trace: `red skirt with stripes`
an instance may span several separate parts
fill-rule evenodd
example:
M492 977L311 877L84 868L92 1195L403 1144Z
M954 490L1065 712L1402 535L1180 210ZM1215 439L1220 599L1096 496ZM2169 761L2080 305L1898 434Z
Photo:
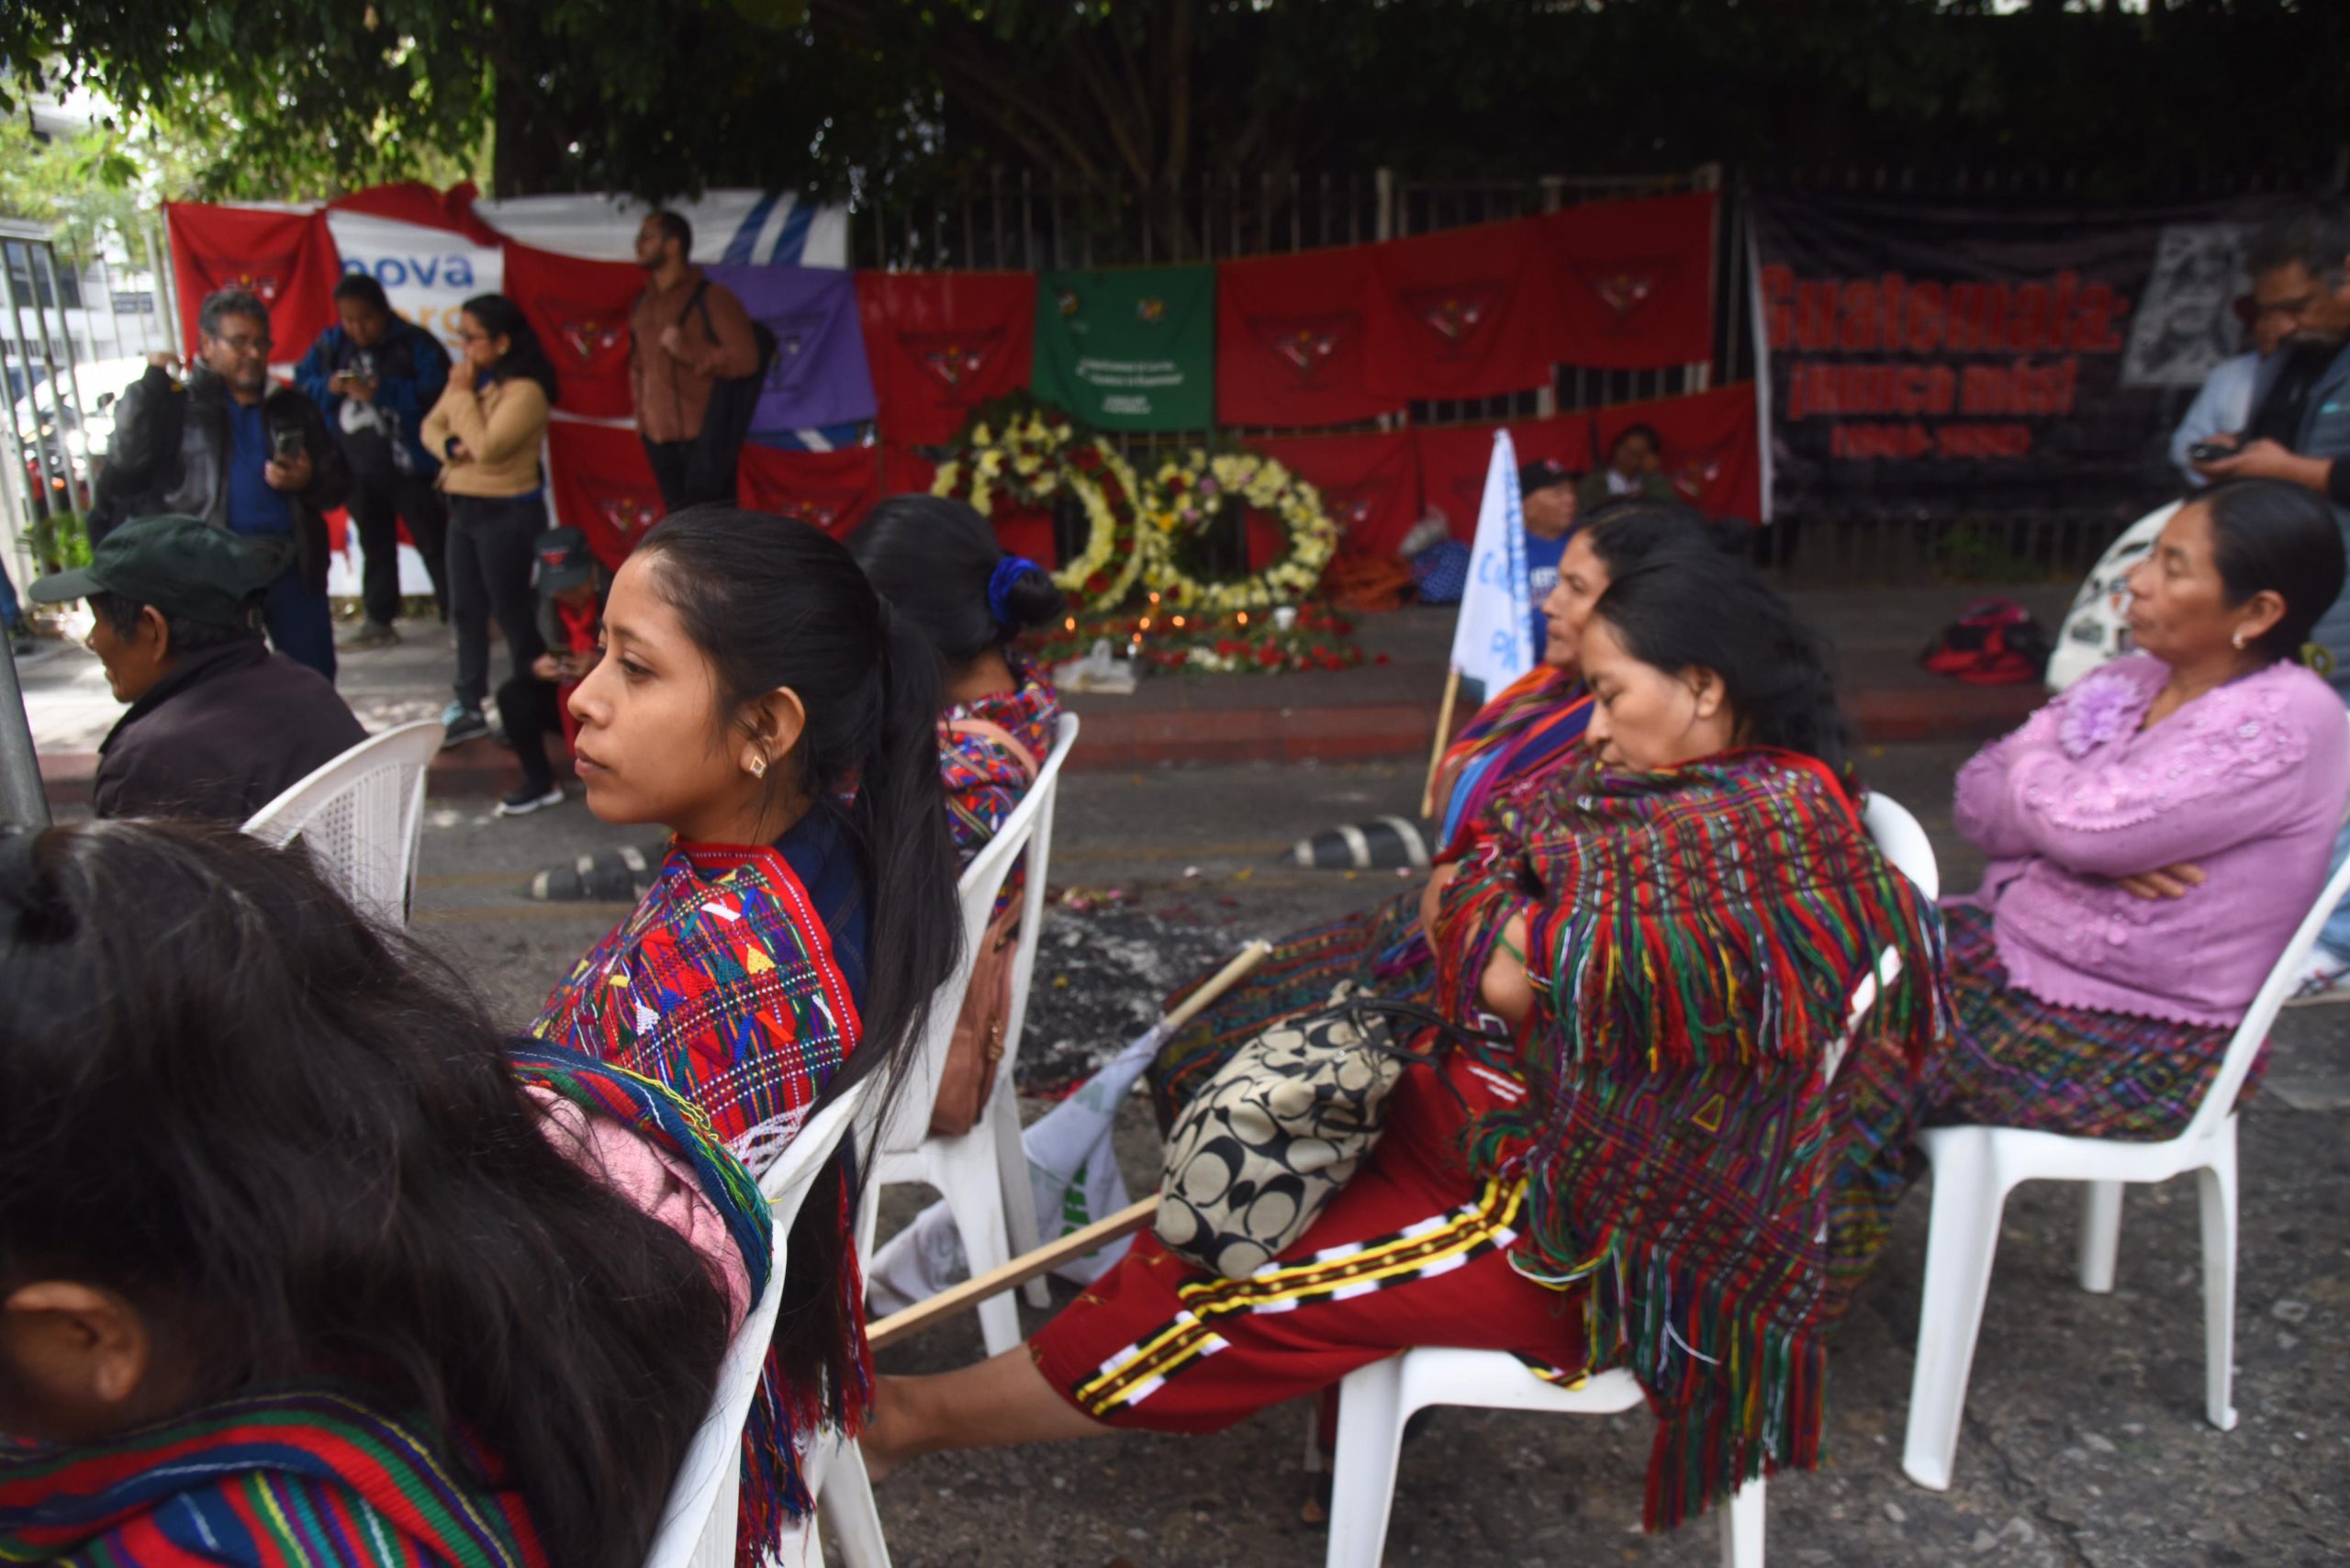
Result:
M1523 1182L1481 1181L1460 1156L1460 1135L1470 1117L1524 1096L1524 1085L1454 1056L1441 1068L1414 1067L1389 1099L1386 1132L1370 1158L1292 1248L1248 1280L1231 1281L1191 1268L1145 1233L1124 1260L1034 1337L1029 1349L1047 1381L1084 1414L1113 1426L1183 1432L1219 1431L1259 1409L1333 1385L1355 1369L1418 1345L1512 1351L1543 1375L1572 1381L1584 1359L1580 1293L1554 1291L1518 1275L1506 1260L1523 1204Z

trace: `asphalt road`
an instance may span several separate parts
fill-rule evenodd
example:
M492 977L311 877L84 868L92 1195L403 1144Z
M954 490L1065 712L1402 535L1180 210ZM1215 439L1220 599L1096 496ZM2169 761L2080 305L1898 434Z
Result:
M2009 1202L1953 1491L1937 1495L1911 1485L1898 1469L1923 1262L1924 1194L1906 1204L1896 1238L1834 1348L1828 1468L1775 1481L1769 1500L1770 1560L1780 1564L2086 1565L2317 1564L2350 1562L2350 1006L2288 1010L2267 1083L2246 1115L2236 1343L2240 1427L2223 1434L2204 1424L2195 1188L2187 1181L2132 1193L2117 1291L2091 1297L2072 1282L2077 1194L2046 1183L2022 1188ZM1033 1091L1067 1083L1148 1024L1162 993L1255 935L1273 935L1387 896L1405 882L1393 872L1305 871L1285 863L1293 839L1334 823L1411 812L1420 779L1416 767L1259 767L1067 777L1050 880L1064 895L1046 928L1020 1081ZM1323 1532L1303 1521L1304 1406L1273 1408L1215 1438L1129 1437L1089 1444L940 1456L910 1467L878 1492L894 1560L901 1567L1035 1563L1177 1568L1231 1562L1299 1568L1322 1562ZM1389 1560L1452 1563L1713 1563L1718 1548L1709 1520L1663 1539L1639 1534L1640 1479L1652 1423L1640 1412L1605 1420L1443 1409L1404 1454ZM627 906L532 902L531 873L620 845L651 848L657 834L603 827L577 801L516 822L435 804L426 834L415 932L476 982L500 1015L519 1022ZM1915 745L1864 756L1872 781L1915 809L1938 844L1946 888L1971 887L1980 863L1950 832L1948 784L1966 747ZM944 1370L979 1356L977 1330L968 1320L884 1354L885 1371ZM1137 1191L1153 1178L1157 1140L1136 1103L1121 1124L1120 1152ZM914 1189L892 1193L884 1212L901 1220L923 1197Z

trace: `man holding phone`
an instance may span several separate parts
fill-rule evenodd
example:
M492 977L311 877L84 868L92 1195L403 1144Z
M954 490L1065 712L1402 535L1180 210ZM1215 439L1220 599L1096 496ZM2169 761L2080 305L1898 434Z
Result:
M381 283L361 271L341 278L333 295L341 324L324 329L297 368L294 381L321 409L352 472L348 508L361 545L364 622L340 644L345 651L397 645L400 639L394 624L401 609L398 529L404 521L429 576L443 621L447 616L444 566L447 514L435 483L441 465L420 440L422 420L440 397L449 375L450 355L432 333L394 313Z
M349 465L330 437L318 406L296 388L271 385L267 369L273 342L266 307L249 292L227 288L206 297L199 314L200 353L184 386L173 378L171 355L151 355L148 371L119 399L107 463L99 476L89 526L94 545L122 522L141 517L181 513L255 540L275 554L278 570L263 600L263 620L275 649L332 679L337 666L326 588L329 549L323 513L341 504L350 487Z

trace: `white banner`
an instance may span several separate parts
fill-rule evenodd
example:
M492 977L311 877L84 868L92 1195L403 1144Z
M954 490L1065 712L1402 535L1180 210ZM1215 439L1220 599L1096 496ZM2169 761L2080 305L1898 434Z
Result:
M1523 513L1513 441L1505 430L1496 431L1480 510L1468 580L1460 604L1449 662L1462 676L1482 681L1488 700L1534 666L1528 564L1525 555Z

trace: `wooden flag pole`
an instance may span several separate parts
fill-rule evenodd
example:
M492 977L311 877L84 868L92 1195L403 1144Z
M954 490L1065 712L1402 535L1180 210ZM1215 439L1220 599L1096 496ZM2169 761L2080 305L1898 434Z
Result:
M875 1350L924 1330L995 1295L1019 1287L1072 1260L1086 1255L1150 1226L1158 1202L1155 1193L1111 1215L1059 1238L976 1277L868 1325L868 1342ZM1272 951L1270 942L1253 938L1222 969L1163 1019L1158 1029L1171 1035L1248 976Z
M1156 1193L1113 1215L1020 1256L980 1275L869 1325L868 1344L876 1350L931 1327L995 1294L1015 1289L1057 1267L1150 1226L1159 1200Z
M1461 678L1460 667L1456 665L1449 667L1448 678L1441 702L1427 778L1424 787L1420 814L1425 819L1433 818L1436 810L1435 792L1439 769L1449 739Z

